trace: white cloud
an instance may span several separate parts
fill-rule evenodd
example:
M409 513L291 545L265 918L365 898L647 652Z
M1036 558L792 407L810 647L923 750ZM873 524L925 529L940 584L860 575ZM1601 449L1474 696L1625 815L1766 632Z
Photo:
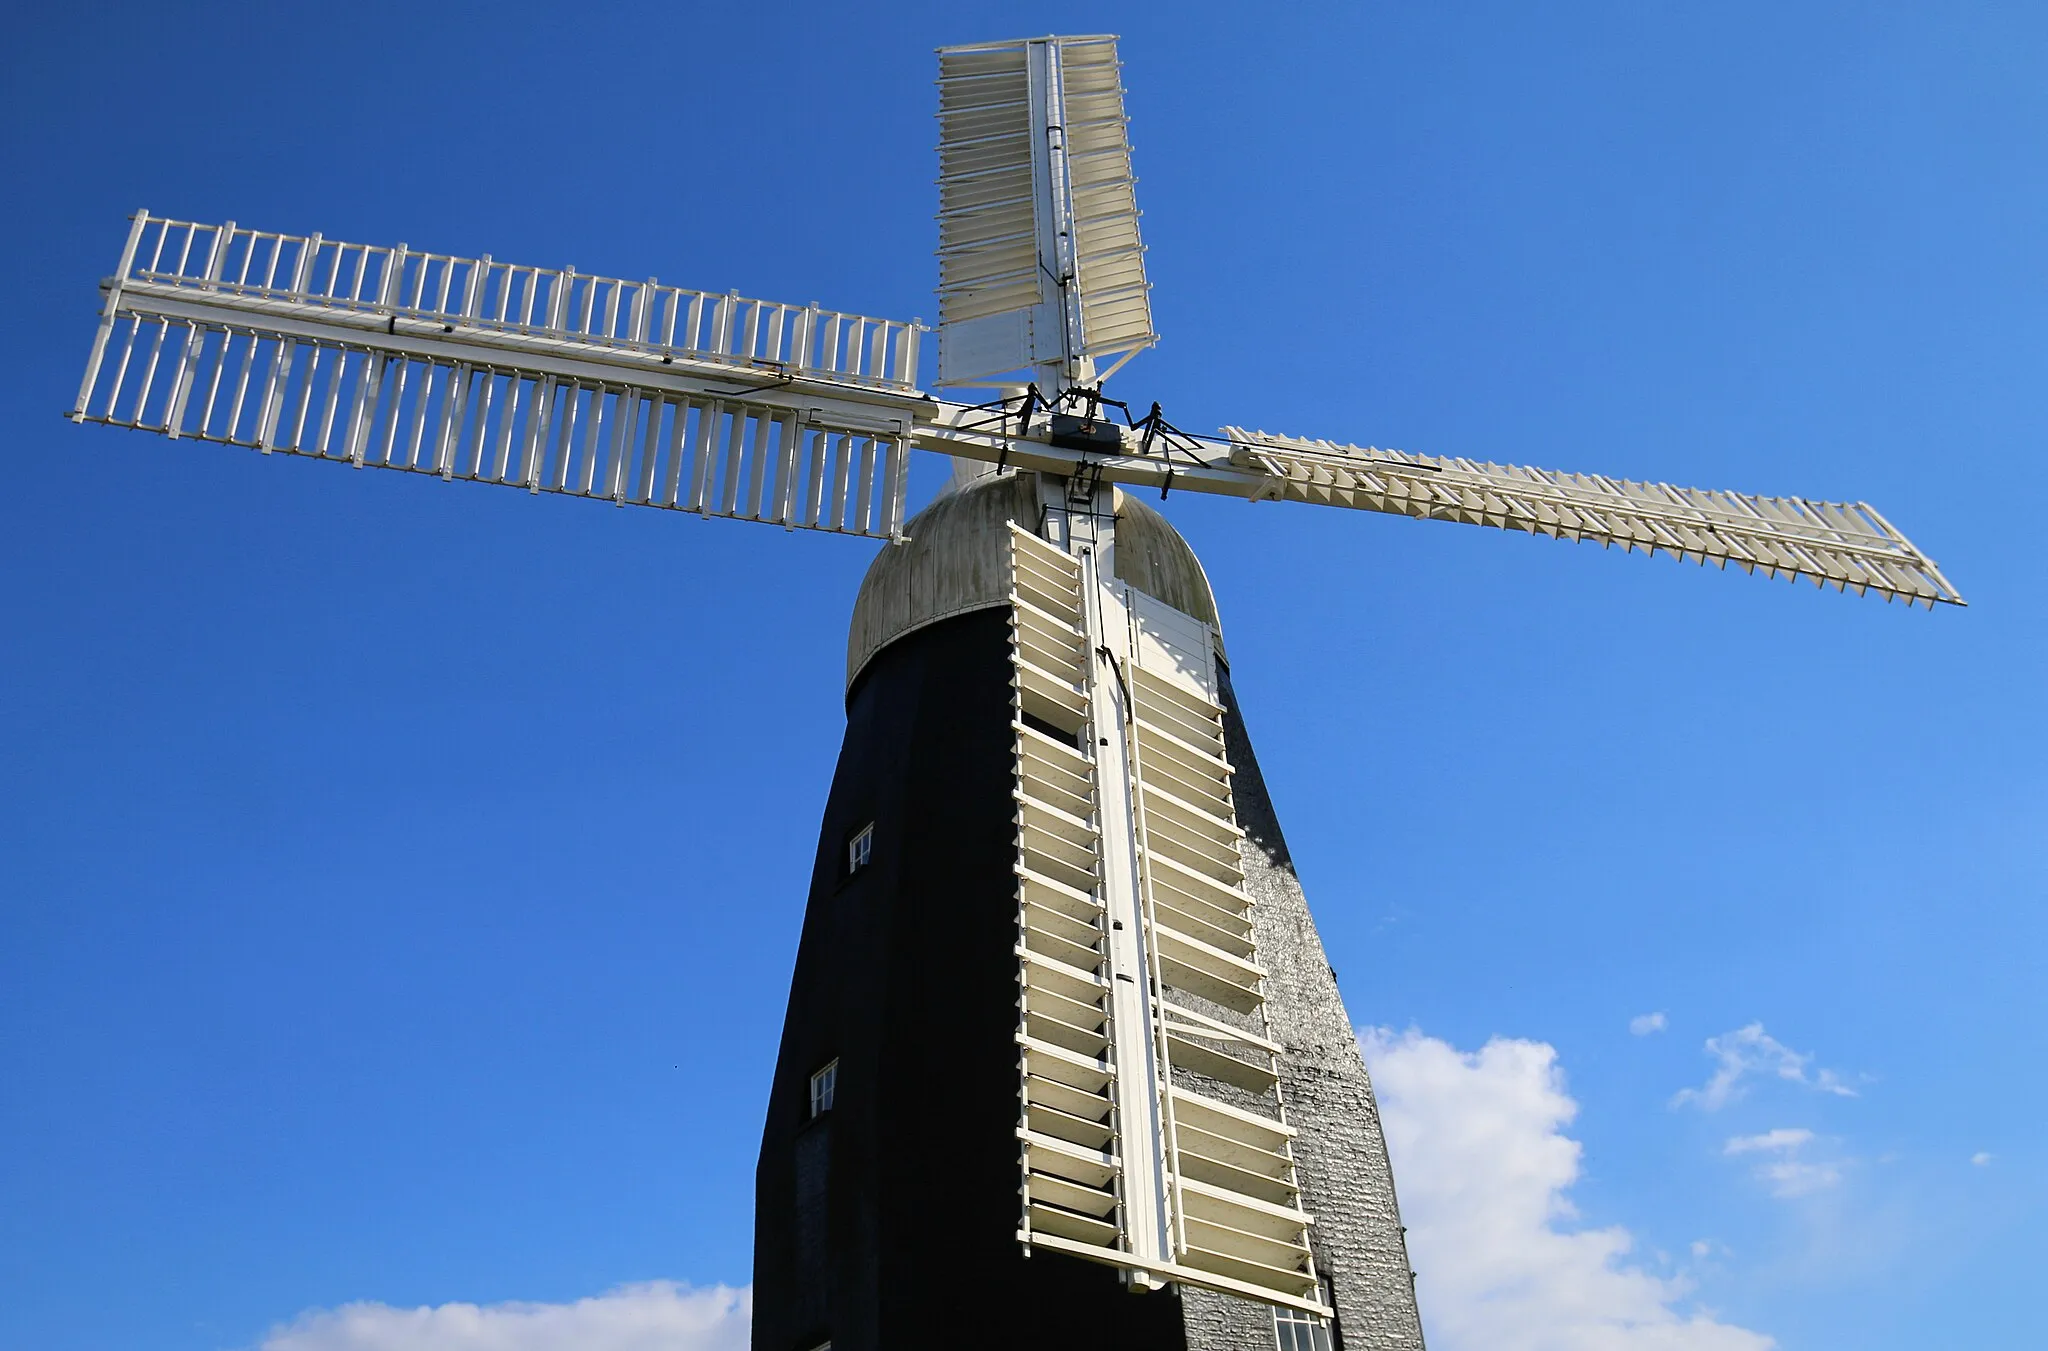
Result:
M1993 1155L1988 1152L1980 1151L1971 1156L1970 1161L1973 1165L1981 1167L1989 1165L1992 1161Z
M1724 1144L1724 1153L1731 1155L1766 1151L1770 1152L1792 1150L1811 1142L1814 1137L1812 1131L1802 1128L1779 1128L1759 1135L1732 1137Z
M1706 1040L1704 1048L1719 1064L1703 1088L1682 1090L1671 1099L1672 1107L1692 1103L1707 1111L1717 1110L1744 1093L1744 1080L1753 1075L1769 1075L1819 1091L1847 1097L1857 1096L1834 1071L1822 1068L1808 1074L1815 1056L1792 1050L1766 1033L1762 1024L1757 1022Z
M366 1301L303 1314L290 1323L271 1329L258 1351L748 1351L751 1291L720 1286L694 1289L663 1280L620 1287L604 1294L561 1304L513 1302L484 1306L459 1302L405 1309Z
M1761 1134L1732 1137L1725 1142L1723 1151L1725 1155L1764 1154L1777 1156L1757 1163L1755 1176L1769 1184L1774 1195L1781 1198L1802 1196L1834 1186L1842 1180L1841 1165L1837 1162L1811 1160L1800 1157L1800 1151L1815 1140L1813 1132L1803 1128L1779 1128Z
M1625 1228L1575 1229L1569 1191L1579 1176L1582 1147L1562 1130L1577 1113L1550 1045L1498 1038L1472 1053L1412 1030L1402 1035L1372 1029L1360 1037L1373 1073L1395 1170L1432 1351L1766 1351L1776 1344L1767 1336L1720 1321L1688 1303L1689 1282L1657 1275L1627 1260L1635 1242Z
M1842 1175L1839 1167L1833 1163L1811 1162L1791 1157L1758 1166L1757 1175L1770 1185L1773 1195L1782 1198L1791 1198L1806 1195L1835 1186L1841 1181Z
M1667 1026L1666 1013L1658 1011L1635 1016L1628 1024L1630 1033L1640 1037L1665 1030Z

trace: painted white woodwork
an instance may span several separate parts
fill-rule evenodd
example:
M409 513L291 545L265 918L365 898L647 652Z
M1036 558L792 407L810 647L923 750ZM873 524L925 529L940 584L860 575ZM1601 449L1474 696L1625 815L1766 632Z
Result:
M1008 561L1015 702L1018 912L1021 1185L1024 1232L1055 1235L1086 1247L1119 1242L1121 1199L1116 1087L1118 1070L1110 1032L1112 972L1103 899L1096 761L1083 748L1093 743L1083 580L1077 561L1012 527Z
M942 386L1035 381L1047 391L1097 384L1136 352L1154 344L1115 38L1089 35L940 48L940 250L939 382ZM1098 377L1097 358L1120 358Z
M1124 1239L1128 1252L1151 1263L1170 1259L1169 1164L1159 1086L1167 1078L1161 1045L1151 1031L1157 963L1143 905L1141 842L1129 827L1135 813L1129 689L1116 670L1127 658L1128 615L1121 592L1103 570L1103 531L1082 531L1072 545L1082 573L1097 792L1101 823L1102 893L1110 925L1112 1057L1118 1067L1118 1125L1126 1145L1122 1195ZM1164 1284L1153 1272L1140 1265L1129 1268L1132 1284L1142 1287Z
M1112 489L1070 497L1060 485L1044 485L1043 529L1057 544L1013 524L1007 529L1017 773L1021 1242L1118 1266L1137 1289L1182 1282L1324 1316L1277 1075L1281 1047L1263 1036L1263 996L1230 790L1212 627L1116 580ZM1208 1080L1247 1094L1250 1106L1229 1103L1199 1089Z
M918 325L538 268L162 219L136 213L120 273L113 279L73 418L352 463L781 525L890 538L900 537L909 447L920 401L914 386Z
M1963 601L1934 564L1870 506L1713 492L1224 429L1222 439L1179 436L1151 452L1132 434L1117 454L1052 446L1049 419L940 401L916 388L919 324L491 261L163 219L137 212L105 300L72 418L375 467L901 541L910 447L1083 480L1342 506L1582 539L1932 605ZM1091 39L1020 45L1068 73L1099 102L1114 75L1114 49ZM1076 255L1081 271L1125 256L1102 235ZM1068 287L1061 312L1085 318L1093 299ZM1122 127L1100 102L1081 122Z
M1213 626L1180 611L1166 603L1134 589L1129 592L1135 658L1142 669L1182 685L1204 700L1214 701L1218 693L1215 670Z
M1525 531L1561 539L1584 540L1695 562L1796 579L1925 604L1963 602L1935 565L1867 503L1845 504L1704 490L1284 437L1226 427L1233 462L1263 472L1272 486L1265 496Z
M1773 576L1926 604L1965 604L1935 564L1867 503L1839 503L1710 491L1304 440L1228 428L1217 438L1179 435L1173 449L1140 454L1138 436L1125 433L1123 454L1054 447L1042 422L1020 433L1014 419L991 419L988 410L934 401L915 435L918 446L966 458L1097 482L1333 506L1520 530L1561 539L1580 539Z

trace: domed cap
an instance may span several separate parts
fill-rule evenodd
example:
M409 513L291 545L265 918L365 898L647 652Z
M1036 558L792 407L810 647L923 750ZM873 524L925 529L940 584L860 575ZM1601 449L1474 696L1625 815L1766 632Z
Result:
M1036 474L1006 473L957 482L905 524L906 543L884 547L870 566L859 591L849 632L847 677L849 687L876 652L899 637L940 620L1009 603L1005 566L1010 521L1035 530L1041 508ZM1223 646L1213 593L1192 548L1157 511L1120 491L1115 496L1114 574L1132 587L1215 627L1219 654Z

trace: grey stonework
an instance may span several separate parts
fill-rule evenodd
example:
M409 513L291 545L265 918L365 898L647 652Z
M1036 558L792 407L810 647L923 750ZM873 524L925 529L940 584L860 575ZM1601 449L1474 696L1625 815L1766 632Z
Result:
M1274 1351L1276 1344L1275 1317L1269 1306L1193 1287L1184 1287L1181 1292L1182 1320L1188 1351Z
M1305 1208L1317 1217L1311 1244L1318 1269L1333 1288L1343 1351L1421 1351L1424 1341L1385 1142L1367 1070L1285 843L1226 674L1223 683L1226 735L1237 818L1245 832L1245 888L1254 901L1255 938L1265 978L1267 1036L1287 1048L1281 1062L1281 1088L1289 1123L1299 1131L1293 1148ZM1275 1344L1271 1312L1263 1306L1203 1291L1185 1290L1183 1304L1189 1351L1270 1351Z

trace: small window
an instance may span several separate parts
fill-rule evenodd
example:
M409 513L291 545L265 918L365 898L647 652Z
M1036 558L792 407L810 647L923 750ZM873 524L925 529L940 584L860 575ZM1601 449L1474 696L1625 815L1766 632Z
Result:
M1279 1351L1332 1351L1332 1341L1328 1322L1301 1311L1274 1306L1276 1340Z
M812 1074L810 1081L810 1117L814 1119L831 1110L834 1102L836 1083L837 1062L836 1058Z
M874 826L871 822L862 826L848 838L846 858L846 873L850 876L865 868L872 861Z

